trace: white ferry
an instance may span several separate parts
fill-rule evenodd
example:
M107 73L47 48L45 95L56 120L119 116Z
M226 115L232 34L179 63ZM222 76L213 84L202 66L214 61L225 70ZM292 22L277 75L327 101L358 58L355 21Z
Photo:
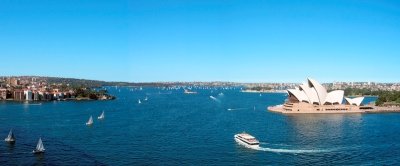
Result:
M250 148L255 149L259 148L259 141L254 137L249 134L248 134L244 132L239 134L234 135L234 138L236 142L246 147Z

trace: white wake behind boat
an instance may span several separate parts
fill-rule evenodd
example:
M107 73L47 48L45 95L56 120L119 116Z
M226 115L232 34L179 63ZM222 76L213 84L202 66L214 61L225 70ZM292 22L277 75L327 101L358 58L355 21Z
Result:
M16 140L14 135L12 131L12 129L11 129L7 137L5 138L5 142L14 143L15 143Z
M89 126L93 124L93 119L91 115L87 123L85 124Z
M98 118L99 120L103 120L105 118L104 111L102 113Z
M44 153L45 151L44 145L43 144L41 139L40 137L37 145L35 149L32 153L36 154L40 153Z
M259 148L259 144L260 144L258 140L254 137L249 134L248 134L244 132L239 134L234 135L234 137L235 141L241 145L242 145L249 148L255 149Z

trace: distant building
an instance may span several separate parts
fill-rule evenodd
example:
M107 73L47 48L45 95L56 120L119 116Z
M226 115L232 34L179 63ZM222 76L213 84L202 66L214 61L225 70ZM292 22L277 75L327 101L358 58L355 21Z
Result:
M57 100L58 98L59 100L59 93L53 93L53 98Z
M59 92L59 99L64 99L65 96L63 92Z
M39 93L40 92L34 91L33 94L33 100L36 101L40 100L41 99Z
M7 84L12 85L10 86L15 86L20 85L20 80L16 78L8 78L7 80Z
M277 106L268 108L269 110L283 113L347 113L364 112L365 107L360 107L364 97L352 98L344 98L344 90L335 90L328 93L327 91L321 84L314 80L309 78L306 83L299 86L294 89L288 89L288 98L287 102L282 105ZM347 102L343 105L343 99Z
M14 100L19 100L20 101L25 100L25 98L24 91L22 90L14 90L13 96Z
M43 95L43 100L53 100L53 94L49 92L45 92Z
M24 90L25 100L31 101L32 99L32 91L30 90Z
M7 89L3 88L1 88L0 91L0 100L4 100L7 99Z

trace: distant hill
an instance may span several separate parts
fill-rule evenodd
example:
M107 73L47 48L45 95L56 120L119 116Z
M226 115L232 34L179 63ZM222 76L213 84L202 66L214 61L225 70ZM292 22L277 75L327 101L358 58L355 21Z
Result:
M0 84L2 80L5 81L5 79L12 77L13 78L17 78L23 80L27 80L32 81L30 80L35 79L37 81L42 81L46 82L51 85L52 84L68 84L71 86L98 87L105 86L177 86L175 85L184 86L193 86L197 85L204 86L242 86L243 84L231 82L149 82L145 83L123 82L112 82L97 80L80 79L72 78L55 77L35 76L0 76Z

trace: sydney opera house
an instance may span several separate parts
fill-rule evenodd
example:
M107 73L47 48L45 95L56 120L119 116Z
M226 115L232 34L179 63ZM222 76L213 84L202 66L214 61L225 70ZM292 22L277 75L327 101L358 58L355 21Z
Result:
M307 82L294 89L288 89L288 98L284 104L272 107L268 107L268 110L277 112L286 113L354 113L363 112L370 107L362 107L362 102L365 97L349 98L344 97L344 90L335 90L328 93L326 89L322 85L316 81L312 79L308 78Z

